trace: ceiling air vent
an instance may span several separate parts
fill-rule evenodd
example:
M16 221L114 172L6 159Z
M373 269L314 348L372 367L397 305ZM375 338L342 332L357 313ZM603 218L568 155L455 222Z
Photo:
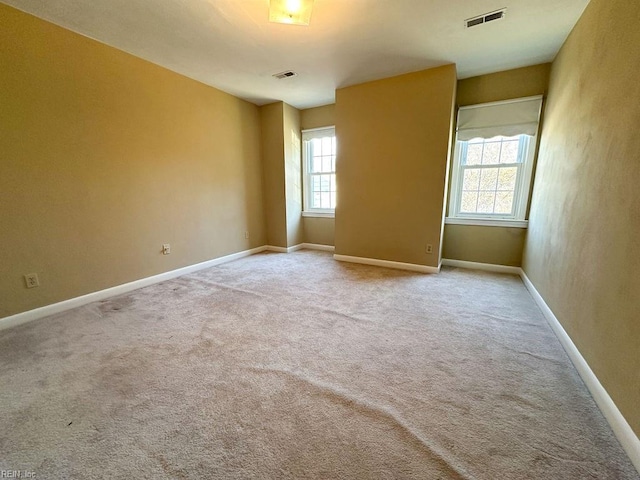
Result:
M479 25L493 21L503 19L506 14L506 8L504 8L499 10L491 12L478 16L471 18L465 20L465 24L466 28L470 28Z
M292 71L285 71L275 74L272 75L272 76L278 79L283 79L296 76L298 74Z

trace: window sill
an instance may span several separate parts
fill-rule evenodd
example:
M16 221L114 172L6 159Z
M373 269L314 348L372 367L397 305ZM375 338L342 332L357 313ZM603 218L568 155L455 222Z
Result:
M302 213L302 217L328 218L335 218L335 212L333 211L303 211Z
M528 228L528 220L491 219L448 217L445 220L445 224L462 225L489 226L498 227L521 228Z

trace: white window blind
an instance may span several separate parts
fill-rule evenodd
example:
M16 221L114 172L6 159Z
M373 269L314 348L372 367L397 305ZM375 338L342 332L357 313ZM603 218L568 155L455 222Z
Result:
M542 102L542 96L536 96L500 102L483 104L460 108L458 113L457 136L457 141L466 141L476 138L482 138L486 139L499 136L510 137L520 135L535 136L537 131Z

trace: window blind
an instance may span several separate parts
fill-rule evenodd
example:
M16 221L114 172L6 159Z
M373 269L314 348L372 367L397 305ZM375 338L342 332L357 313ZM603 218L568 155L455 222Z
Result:
M542 102L542 96L518 99L477 105L460 108L458 113L457 134L457 140L466 141L476 138L491 138L497 136L514 136L523 134L532 136L536 134L538 126Z

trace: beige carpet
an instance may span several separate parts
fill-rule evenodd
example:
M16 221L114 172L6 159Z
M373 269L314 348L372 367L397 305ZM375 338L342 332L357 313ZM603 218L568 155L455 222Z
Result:
M0 470L33 470L39 479L71 478L370 479L585 479L640 479L536 306L518 277L445 268L440 275L427 275L335 262L329 253L302 251L290 254L261 254L70 311L0 333Z

